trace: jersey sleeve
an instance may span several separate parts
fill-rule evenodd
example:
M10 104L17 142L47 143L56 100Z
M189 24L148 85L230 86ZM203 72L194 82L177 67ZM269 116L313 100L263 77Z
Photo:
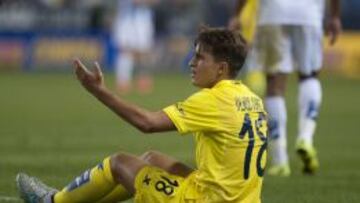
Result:
M163 109L163 110L173 122L180 134L184 134L202 131L215 131L218 125L219 121L219 114L217 106L215 97L211 94L210 90L203 90L196 93L191 96L183 102L179 102L173 105L167 107Z

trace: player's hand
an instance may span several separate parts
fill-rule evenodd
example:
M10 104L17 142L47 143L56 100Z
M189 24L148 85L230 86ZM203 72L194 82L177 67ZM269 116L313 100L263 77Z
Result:
M330 45L334 45L336 42L338 37L341 32L342 29L341 22L340 18L336 17L329 19L326 25L325 29L325 33L329 38L329 43Z
M99 65L96 61L94 64L94 68L93 71L89 70L79 59L75 59L74 62L74 67L77 78L81 83L88 91L92 93L105 87L104 84L103 74Z

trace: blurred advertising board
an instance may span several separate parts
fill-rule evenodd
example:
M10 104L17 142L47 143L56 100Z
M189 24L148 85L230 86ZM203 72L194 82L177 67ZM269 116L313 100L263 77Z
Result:
M40 37L35 40L32 45L32 65L34 69L53 69L55 68L62 69L65 67L70 67L73 58L76 57L91 61L103 61L105 52L104 43L100 40L96 38L87 37L83 37L63 37L59 38L55 37Z
M25 52L26 48L25 47L25 43L21 41L23 40L0 39L0 70L13 70L21 68L25 62Z
M354 78L360 78L360 32L353 32L351 33L347 32L342 34L339 38L337 42L334 46L330 46L326 40L325 42L324 63L324 67L328 70L345 74L347 76Z
M13 69L21 69L29 71L34 70L66 70L71 68L72 59L79 58L90 61L97 61L107 67L111 67L111 44L108 35L103 33L60 33L47 33L26 32L22 33L0 33L0 70Z

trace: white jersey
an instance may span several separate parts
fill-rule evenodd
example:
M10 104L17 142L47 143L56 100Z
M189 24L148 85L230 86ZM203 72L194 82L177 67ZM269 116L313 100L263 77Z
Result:
M259 17L259 25L305 25L312 26L321 27L324 14L325 0L260 0Z
M119 0L118 8L118 12L114 24L113 31L114 39L115 43L121 47L141 51L146 51L152 48L155 32L153 20L153 12L149 6L140 4L136 4L134 0Z

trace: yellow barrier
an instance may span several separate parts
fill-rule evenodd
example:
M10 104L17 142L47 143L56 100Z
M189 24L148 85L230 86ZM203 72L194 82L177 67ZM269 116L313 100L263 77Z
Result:
M342 34L335 45L336 46L329 46L328 40L324 42L325 46L324 55L324 68L329 70L334 71L345 74L347 76L354 78L360 78L360 32L348 32ZM329 39L324 39L327 40Z

